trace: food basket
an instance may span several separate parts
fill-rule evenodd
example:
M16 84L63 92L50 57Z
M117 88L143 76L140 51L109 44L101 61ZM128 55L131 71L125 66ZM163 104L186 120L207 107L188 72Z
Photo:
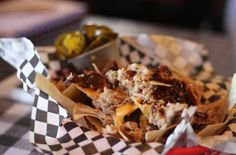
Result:
M72 121L66 110L62 108L54 98L38 88L35 84L36 72L48 77L48 70L45 66L50 68L59 69L63 66L61 62L55 59L55 51L42 47L38 53L30 41L25 38L14 38L10 39L0 39L0 53L1 57L12 65L17 69L17 76L23 83L24 90L33 95L34 95L34 103L32 108L31 119L30 141L38 151L47 154L132 154L132 155L139 154L149 155L154 154L184 154L190 151L192 154L196 153L215 153L220 152L236 154L235 146L236 142L235 138L236 134L236 116L233 105L229 105L231 109L227 121L223 123L219 123L221 134L217 134L209 131L205 132L206 137L200 137L194 133L190 123L190 120L193 115L193 111L189 110L182 113L182 120L168 138L166 144L154 142L150 143L130 143L111 136L98 133L89 129L85 126L78 124ZM165 65L174 70L179 71L196 79L206 82L206 89L203 91L211 91L208 87L207 83L212 82L223 91L229 91L230 81L216 74L211 64L208 59L208 52L203 45L187 40L168 36L152 35L146 35L144 34L136 37L128 36L117 39L117 48L120 55L120 63L125 64L136 62L151 66L155 66L160 64ZM210 95L203 100L209 100L209 103L218 100L221 96L214 95ZM193 149L189 151L186 147L189 147Z

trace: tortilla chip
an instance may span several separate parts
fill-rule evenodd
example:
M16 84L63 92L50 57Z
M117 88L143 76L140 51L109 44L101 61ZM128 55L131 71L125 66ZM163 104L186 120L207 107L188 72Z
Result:
M73 112L73 116L74 120L80 119L82 117L86 116L90 116L94 117L98 119L105 124L106 124L106 122L111 120L111 118L110 118L101 111L102 110L95 109L83 104L78 104L78 105L74 107Z
M43 76L39 74L36 74L36 86L43 91L48 94L52 97L69 112L70 115L74 117L75 120L80 118L84 116L90 116L88 115L95 117L99 119L104 123L110 119L112 118L109 118L101 111L97 109L95 109L81 103L76 103L66 96L61 93L56 86Z
M163 136L166 134L167 134L176 127L176 125L172 125L168 127L169 128L156 130L146 132L145 136L145 140L148 142L154 142L152 141L161 142L163 140Z
M72 100L76 102L76 101L78 97L81 92L76 86L76 84L71 84L68 88L63 91L63 94Z
M103 122L102 124L101 120L97 119L99 118L88 116L86 116L86 119L88 123L89 121L88 126L92 128L93 128L97 131L101 133L103 128Z
M130 98L133 100L136 106L138 106L138 107L142 112L146 118L149 118L151 110L151 105L147 104L141 104L140 101L141 103L140 99L134 97Z

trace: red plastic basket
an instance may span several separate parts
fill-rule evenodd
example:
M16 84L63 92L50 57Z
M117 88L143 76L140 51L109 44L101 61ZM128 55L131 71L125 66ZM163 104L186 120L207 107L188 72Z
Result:
M220 152L212 151L209 149L205 147L199 146L194 146L196 147L180 148L174 148L169 151L166 155L220 155Z

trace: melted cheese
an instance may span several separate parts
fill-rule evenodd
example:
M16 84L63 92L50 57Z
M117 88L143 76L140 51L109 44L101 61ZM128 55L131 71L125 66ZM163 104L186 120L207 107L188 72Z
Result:
M116 108L116 115L113 117L115 122L115 125L118 126L124 123L124 117L129 115L133 112L138 108L136 105L129 103L126 104L120 107Z
M76 85L77 89L78 89L84 93L90 98L92 99L96 99L100 96L101 92L92 90L93 89L85 88L84 88L78 85Z

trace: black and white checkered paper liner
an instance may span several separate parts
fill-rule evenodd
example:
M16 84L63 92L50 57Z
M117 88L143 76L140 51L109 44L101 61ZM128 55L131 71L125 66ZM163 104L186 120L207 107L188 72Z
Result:
M31 116L31 121L30 141L36 148L40 152L47 154L113 154L111 153L120 154L156 154L165 153L174 146L179 145L180 139L181 139L182 146L192 146L197 145L197 141L189 121L193 114L194 109L190 109L182 114L183 119L173 132L168 138L165 146L156 142L152 143L128 143L110 136L97 133L75 123L70 119L65 109L62 108L52 97L35 87L34 82L36 72L47 76L47 71L41 61L37 52L30 41L24 38L17 39L17 46L16 44L16 39L0 39L0 53L4 60L8 62L18 69L17 74L24 84L24 88L27 92L35 94L35 98ZM147 54L131 44L121 39L120 52L123 61L129 62L140 62L149 65L156 65L162 62ZM212 68L210 64L203 66L207 63L200 62L199 64L193 64L194 68L200 73L206 69ZM8 56L9 51L12 52L19 52L19 49L27 53L31 53L26 58L17 59L23 56L18 54L18 55L19 57L15 57L17 54ZM201 61L207 61L207 59L201 59ZM211 78L208 74L208 80ZM17 62L20 60L24 60L21 62ZM14 47L16 48L9 48Z

